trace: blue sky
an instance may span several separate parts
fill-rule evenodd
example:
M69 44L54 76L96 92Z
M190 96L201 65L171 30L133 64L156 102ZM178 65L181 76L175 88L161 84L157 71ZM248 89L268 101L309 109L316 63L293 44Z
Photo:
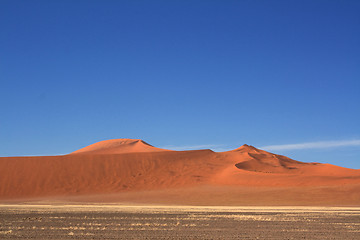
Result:
M303 1L256 0L230 1L139 1L82 1L78 0L44 1L0 0L0 156L46 155L65 154L98 141L116 138L140 138L155 146L177 149L192 148L232 149L246 143L302 161L326 162L352 168L360 168L360 84L360 1L321 0ZM300 148L287 145L302 144Z

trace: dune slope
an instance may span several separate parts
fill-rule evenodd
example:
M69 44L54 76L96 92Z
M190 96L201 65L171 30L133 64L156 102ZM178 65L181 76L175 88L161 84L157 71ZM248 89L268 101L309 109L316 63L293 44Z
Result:
M147 203L214 205L337 205L360 205L360 171L327 164L299 162L283 156L271 153L246 145L232 151L216 153L210 150L178 151L173 151L156 148L140 140L119 139L96 143L67 155L59 156L25 157L0 157L0 201L8 201L26 199L70 199L74 201L142 202Z

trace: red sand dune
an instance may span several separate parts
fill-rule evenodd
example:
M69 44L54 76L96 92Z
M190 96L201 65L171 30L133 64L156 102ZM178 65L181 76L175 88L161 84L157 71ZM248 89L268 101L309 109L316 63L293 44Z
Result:
M11 201L48 200L74 201L85 202L122 202L168 204L219 205L351 205L360 206L360 170L349 169L327 164L299 162L283 156L267 152L248 145L244 145L237 149L226 152L214 152L210 150L174 151L156 148L140 140L122 139L99 142L67 155L59 156L24 157L0 157L0 201L7 202Z

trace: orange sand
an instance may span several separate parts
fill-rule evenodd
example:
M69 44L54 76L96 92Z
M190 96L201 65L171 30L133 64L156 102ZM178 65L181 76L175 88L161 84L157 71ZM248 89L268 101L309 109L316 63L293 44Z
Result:
M74 152L68 155L58 156L26 157L0 157L0 201L56 200L88 202L126 202L180 204L209 205L344 205L360 206L360 170L349 169L327 164L299 162L283 156L274 154L246 145L232 151L216 153L210 150L180 151L172 151L153 147L141 140L122 139L99 142Z

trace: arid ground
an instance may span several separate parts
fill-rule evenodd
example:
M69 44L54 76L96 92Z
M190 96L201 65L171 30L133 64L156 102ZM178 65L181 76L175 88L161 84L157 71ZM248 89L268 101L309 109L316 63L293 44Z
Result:
M124 239L359 239L360 231L360 208L289 207L200 207L142 206L98 205L0 205L0 239Z

